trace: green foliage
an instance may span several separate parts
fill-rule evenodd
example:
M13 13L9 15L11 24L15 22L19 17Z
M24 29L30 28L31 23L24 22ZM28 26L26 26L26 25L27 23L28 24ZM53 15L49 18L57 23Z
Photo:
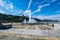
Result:
M23 21L25 17L21 16L16 16L3 14L0 13L0 22L23 22Z
M28 17L24 16L25 15L20 16L8 15L0 13L0 22L22 22L26 19L27 22L29 19ZM37 21L38 22L57 22L59 20L50 20L44 19L46 20L42 20L35 18L31 18Z

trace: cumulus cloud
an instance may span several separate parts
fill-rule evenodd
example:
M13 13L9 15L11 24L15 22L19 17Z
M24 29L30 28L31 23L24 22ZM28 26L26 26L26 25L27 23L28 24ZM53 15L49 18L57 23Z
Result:
M42 19L47 19L56 20L60 20L60 14L55 14L57 15L53 15L47 16L39 15L35 18Z

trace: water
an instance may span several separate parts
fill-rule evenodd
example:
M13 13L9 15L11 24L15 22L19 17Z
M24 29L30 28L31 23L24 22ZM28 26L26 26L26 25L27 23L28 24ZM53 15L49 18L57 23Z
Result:
M48 24L57 24L59 22L48 22Z
M40 23L44 23L53 24L57 24L59 22L38 22Z

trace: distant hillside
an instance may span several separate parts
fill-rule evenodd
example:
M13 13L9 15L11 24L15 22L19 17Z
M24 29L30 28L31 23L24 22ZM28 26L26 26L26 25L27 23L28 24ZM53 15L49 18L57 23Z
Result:
M24 19L27 19L28 21L28 17L22 16L20 16L8 15L0 13L0 22L23 22Z
M0 22L23 22L25 18L27 22L29 19L28 17L24 16L25 15L20 16L8 15L0 13ZM46 20L48 19L44 20L42 20L35 18L31 18L37 21L38 22L57 22L57 20Z
M42 20L35 18L34 19L38 22L58 22L58 20L50 20L46 19Z

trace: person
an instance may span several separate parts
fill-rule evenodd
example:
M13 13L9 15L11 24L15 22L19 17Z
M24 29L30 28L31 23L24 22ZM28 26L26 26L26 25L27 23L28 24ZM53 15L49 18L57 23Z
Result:
M52 27L54 27L54 24L52 24Z
M49 26L48 22L47 21L47 26Z

